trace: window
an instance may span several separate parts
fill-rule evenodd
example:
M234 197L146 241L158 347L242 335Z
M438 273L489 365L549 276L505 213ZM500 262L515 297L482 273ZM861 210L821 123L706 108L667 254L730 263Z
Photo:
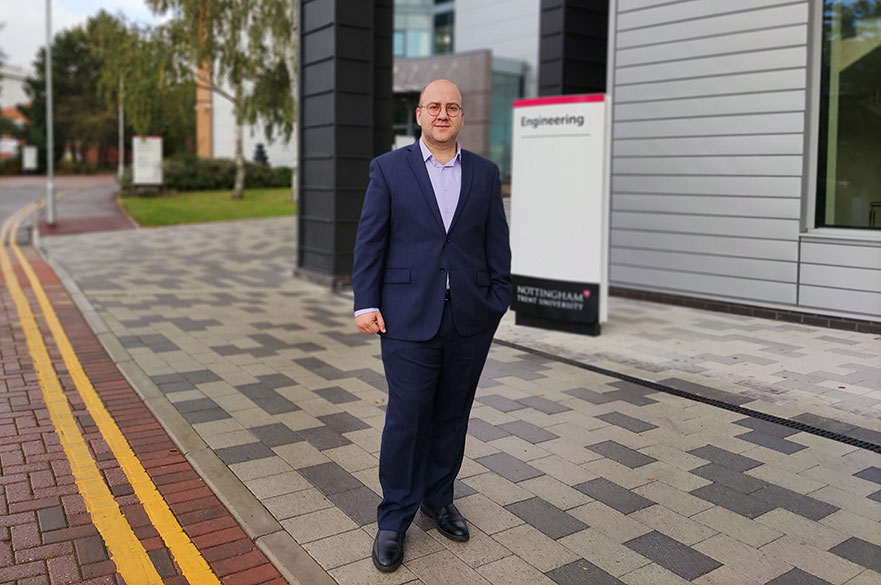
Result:
M819 159L818 169L817 226L822 227L881 229L881 0L824 0L823 23Z
M443 54L449 54L453 53L454 14L451 10L435 14L434 21L434 54L438 55Z

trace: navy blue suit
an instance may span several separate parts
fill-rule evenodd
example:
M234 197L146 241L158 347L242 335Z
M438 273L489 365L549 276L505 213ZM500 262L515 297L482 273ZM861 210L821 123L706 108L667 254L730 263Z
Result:
M452 502L453 483L463 457L468 418L476 387L495 329L510 303L512 285L508 229L500 193L499 171L495 163L462 149L462 181L458 204L448 232L445 228L418 143L373 159L356 241L353 275L354 309L379 308L388 332L382 335L382 355L390 391L380 457L380 480L384 491L378 514L379 529L405 531L421 502L436 508ZM450 301L444 301L449 278Z

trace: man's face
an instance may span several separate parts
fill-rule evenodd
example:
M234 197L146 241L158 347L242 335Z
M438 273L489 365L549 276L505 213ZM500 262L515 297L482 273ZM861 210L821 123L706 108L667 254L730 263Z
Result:
M428 85L423 92L420 105L424 107L417 109L416 114L417 122L422 129L423 137L427 144L436 144L440 146L445 146L456 143L457 136L464 123L464 110L461 110L462 100L460 92L454 84L444 81L436 81ZM446 112L448 104L455 104L461 107L458 116L452 117ZM430 114L427 107L432 104L437 104L441 107L439 112L435 117Z

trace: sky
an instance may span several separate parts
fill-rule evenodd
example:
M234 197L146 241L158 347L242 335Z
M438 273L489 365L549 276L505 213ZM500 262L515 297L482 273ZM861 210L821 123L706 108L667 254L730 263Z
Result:
M6 23L0 31L0 48L6 56L7 64L17 66L29 71L39 49L45 45L46 33L46 0L0 0L0 23ZM82 24L90 17L102 9L111 13L124 15L128 21L143 24L156 24L159 20L147 6L145 0L52 0L52 19L53 31L56 32Z

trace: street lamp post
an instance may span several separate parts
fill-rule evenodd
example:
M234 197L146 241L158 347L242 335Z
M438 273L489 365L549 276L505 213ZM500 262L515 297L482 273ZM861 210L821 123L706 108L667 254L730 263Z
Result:
M47 160L47 225L55 226L55 202L54 179L54 137L52 67L52 51L51 0L46 0L46 55L45 64L46 86L46 100L47 150L46 154Z

